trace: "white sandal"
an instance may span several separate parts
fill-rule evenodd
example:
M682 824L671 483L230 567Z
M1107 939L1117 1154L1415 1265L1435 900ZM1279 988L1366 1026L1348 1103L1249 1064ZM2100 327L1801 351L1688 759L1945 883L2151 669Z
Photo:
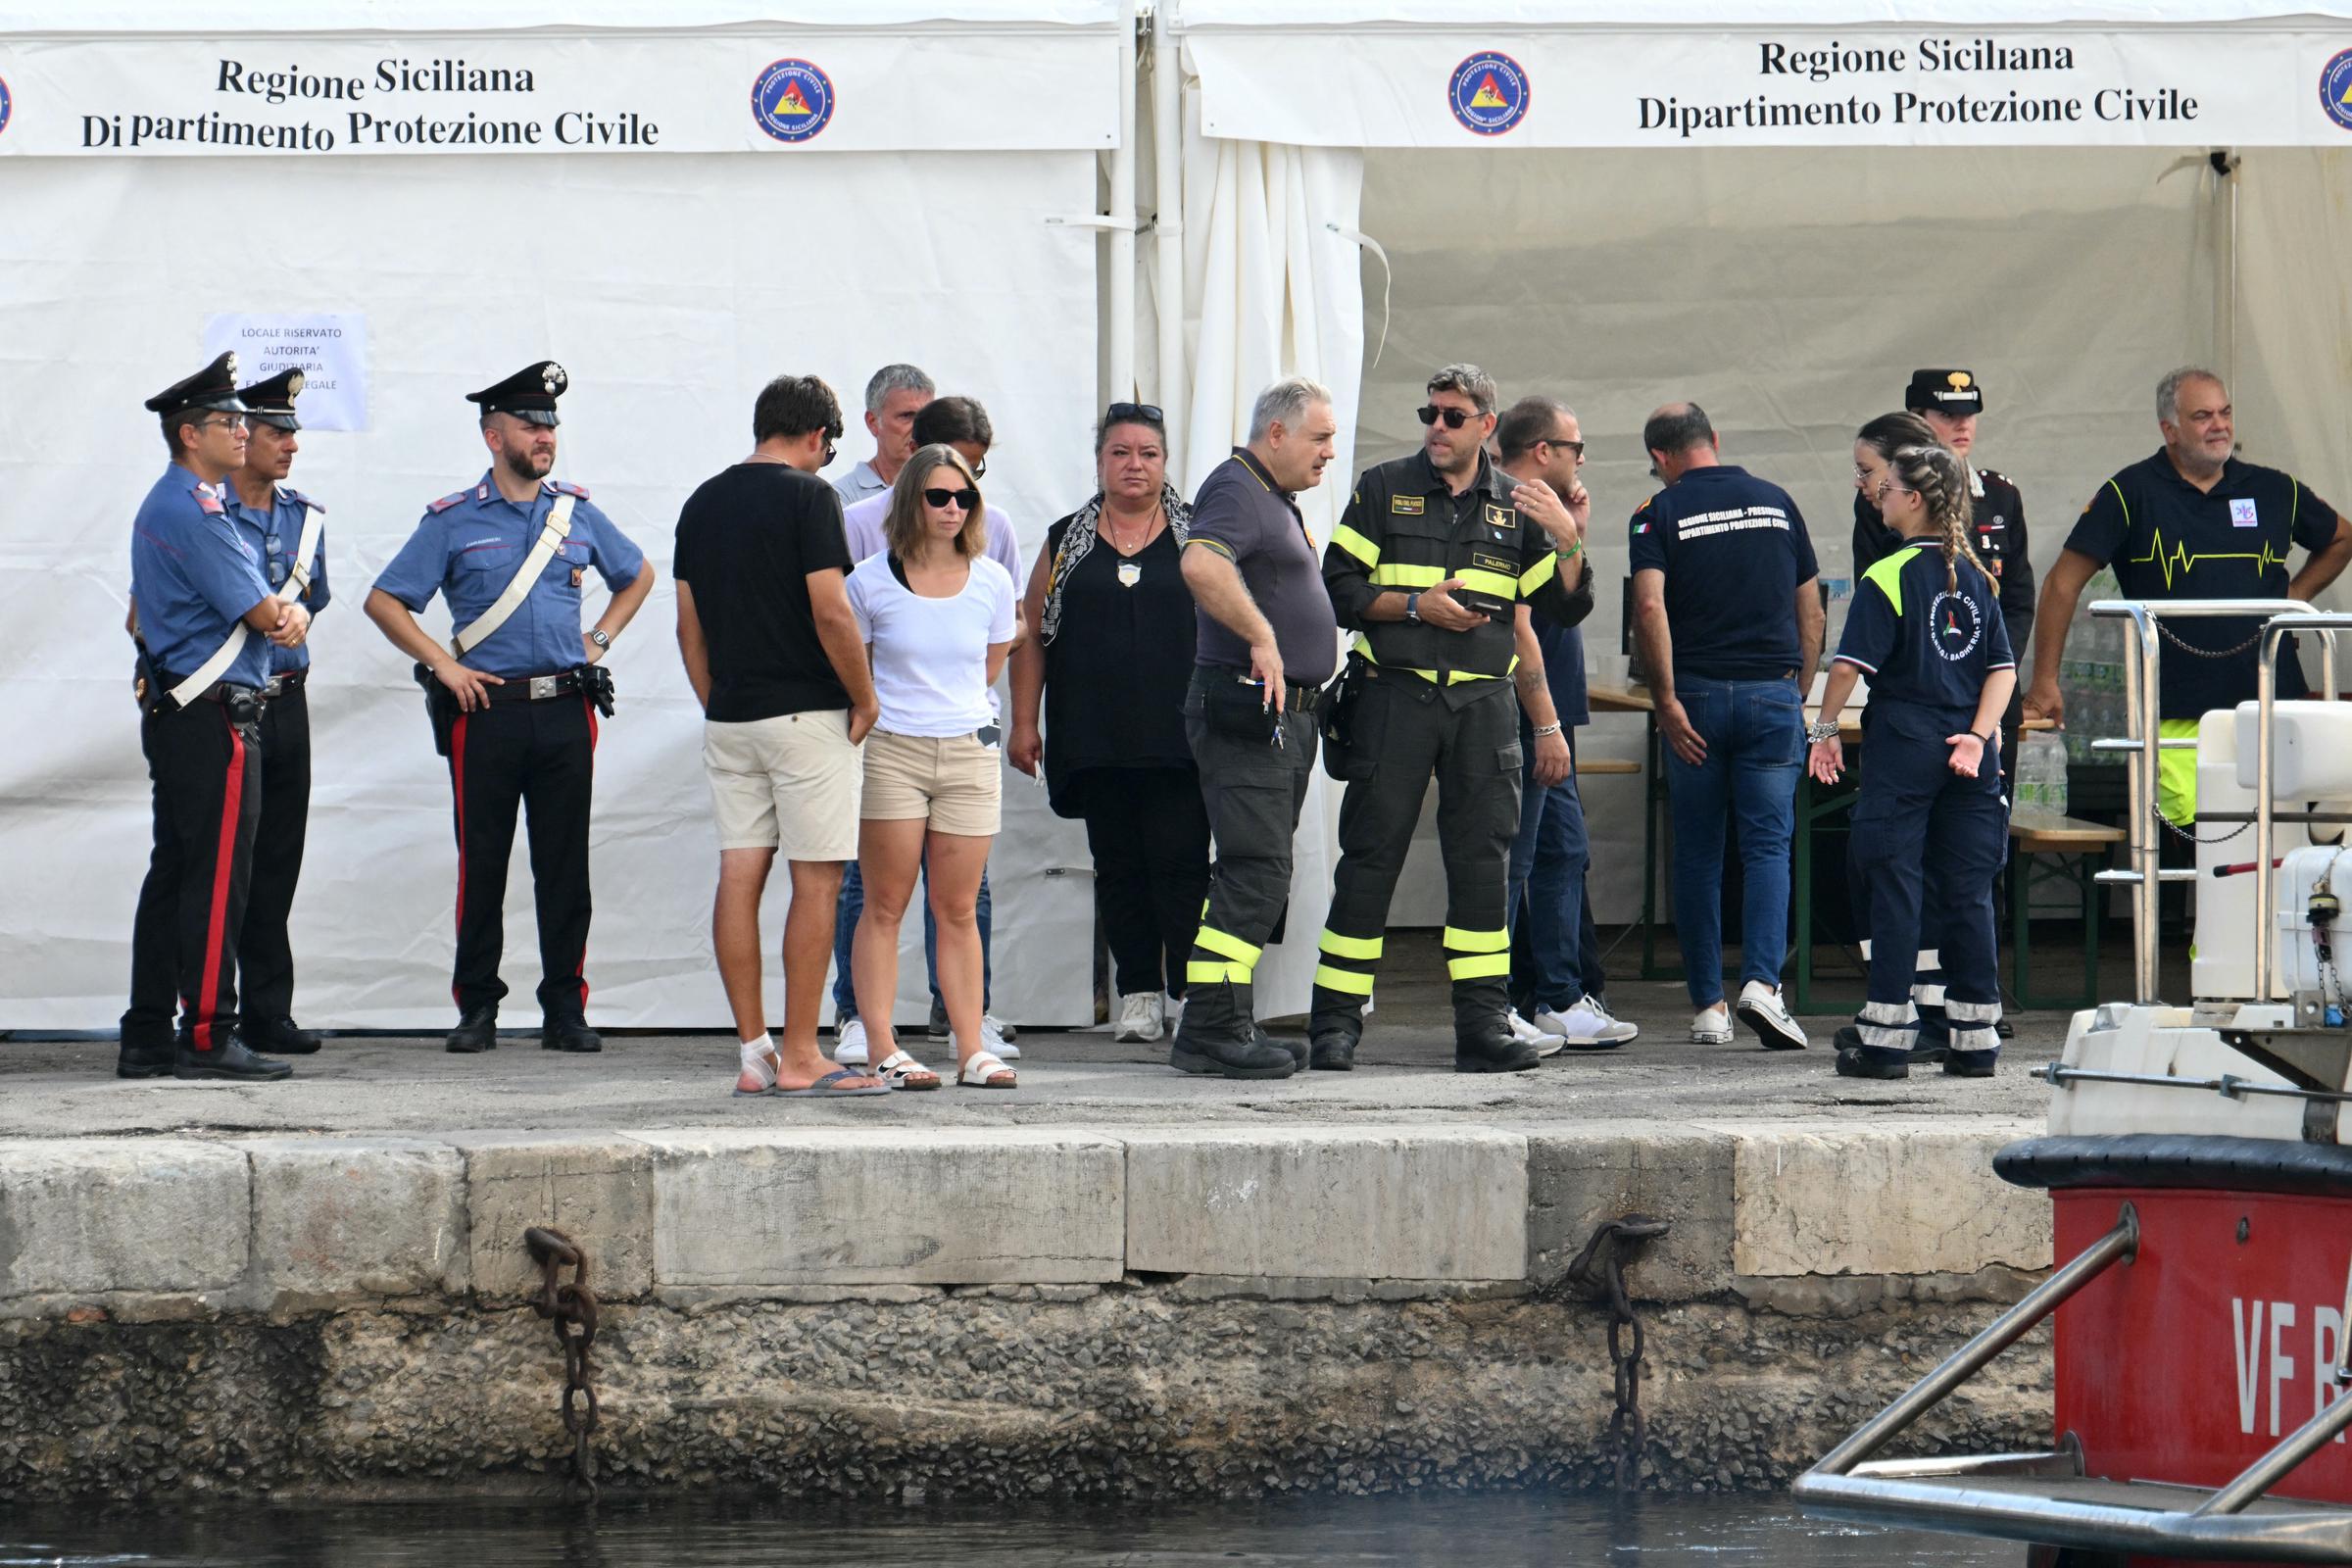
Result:
M903 1050L897 1050L869 1070L872 1074L881 1078L894 1090L913 1092L935 1090L941 1087L941 1077Z
M974 1087L990 1089L1009 1090L1018 1088L1017 1073L993 1052L983 1049L964 1060L957 1071L956 1082L959 1087Z

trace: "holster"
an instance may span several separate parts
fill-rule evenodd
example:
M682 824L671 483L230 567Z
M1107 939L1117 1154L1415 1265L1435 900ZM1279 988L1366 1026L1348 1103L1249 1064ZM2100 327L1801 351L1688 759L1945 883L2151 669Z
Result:
M1321 762L1328 776L1338 782L1349 781L1356 717L1366 684L1361 659L1350 653L1324 697L1320 725L1322 738Z
M156 715L175 710L167 684L153 663L143 640L134 639L134 673L133 690L134 700L143 715Z
M423 691L426 710L433 736L436 754L445 758L450 756L454 724L459 712L457 699L436 678L428 665L418 662L413 665L413 676Z
M582 665L579 671L582 692L604 717L611 718L614 711L615 686L611 672L602 663Z

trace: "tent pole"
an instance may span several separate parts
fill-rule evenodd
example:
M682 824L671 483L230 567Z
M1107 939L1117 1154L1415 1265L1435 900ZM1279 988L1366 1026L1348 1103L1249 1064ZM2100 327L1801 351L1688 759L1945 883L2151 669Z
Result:
M1185 287L1182 213L1182 77L1178 45L1168 22L1174 0L1155 0L1152 8L1157 276L1156 315L1158 369L1158 401L1166 416L1166 470L1182 482L1189 398L1184 352Z
M1136 147L1138 136L1137 108L1137 0L1122 0L1120 11L1119 80L1119 143L1111 155L1109 177L1109 329L1108 399L1128 400L1135 396Z

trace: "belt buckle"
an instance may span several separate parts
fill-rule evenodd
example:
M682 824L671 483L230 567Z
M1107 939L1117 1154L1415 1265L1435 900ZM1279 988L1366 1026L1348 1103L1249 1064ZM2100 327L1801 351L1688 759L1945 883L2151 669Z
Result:
M267 700L278 699L286 689L284 677L278 674L272 674L266 680L260 695Z
M536 701L552 700L560 695L559 686L560 676L554 675L529 677L528 692L529 700Z

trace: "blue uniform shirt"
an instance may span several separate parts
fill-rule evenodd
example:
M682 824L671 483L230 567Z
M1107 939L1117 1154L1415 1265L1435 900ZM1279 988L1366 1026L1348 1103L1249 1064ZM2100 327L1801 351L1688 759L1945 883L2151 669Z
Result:
M557 673L583 664L581 585L591 564L614 592L631 584L645 565L643 554L578 488L547 478L527 506L507 502L487 472L473 487L432 503L415 532L373 584L419 613L438 590L448 601L454 629L472 623L503 594L563 492L577 496L569 536L547 564L525 601L497 631L461 661L466 667L507 678Z
M1735 681L1778 679L1795 672L1800 655L1794 597L1796 586L1818 576L1816 558L1803 518L1788 493L1734 465L1714 465L1691 469L1638 508L1632 520L1631 564L1634 570L1662 569L1675 675Z
M274 486L274 504L266 512L245 506L231 481L222 483L222 499L241 535L256 549L270 592L282 590L297 562L302 534L313 504L298 491ZM298 601L315 616L330 603L323 533L311 566L311 587ZM290 649L270 644L269 668L271 675L309 668L311 661L308 643Z
M1987 676L2016 666L1992 580L1964 558L1956 563L1958 590L1947 590L1945 563L1936 540L1912 541L1869 565L1850 607L1835 660L1860 668L1870 679L1870 698L1864 710L1866 722L1893 721L1901 735L1936 744L1971 727Z
M153 485L134 517L131 544L132 593L142 639L159 673L182 680L193 673L238 630L243 616L271 593L261 571L258 545L248 541L230 518L219 487L202 482L190 469L174 464ZM248 638L220 679L258 688L267 679L270 644L258 633Z

